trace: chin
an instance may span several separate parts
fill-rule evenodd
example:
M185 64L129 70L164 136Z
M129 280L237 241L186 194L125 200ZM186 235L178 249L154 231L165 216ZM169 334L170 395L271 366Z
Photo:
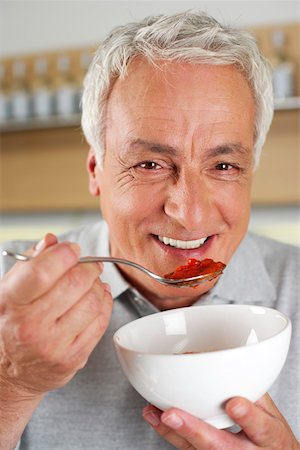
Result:
M210 290L216 283L218 279L215 279L204 283L196 287L187 288L185 287L180 288L178 287L170 287L159 284L155 282L155 288L153 284L150 287L147 282L147 286L140 285L136 285L136 287L142 295L143 295L154 305L161 310L171 309L181 307L191 306L196 301L204 294Z

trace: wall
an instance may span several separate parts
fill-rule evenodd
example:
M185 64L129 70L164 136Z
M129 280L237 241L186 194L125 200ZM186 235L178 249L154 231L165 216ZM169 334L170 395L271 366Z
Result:
M44 50L52 50L64 47L68 48L74 46L93 45L101 40L112 27L131 21L142 18L147 15L181 11L188 9L198 9L205 10L222 21L228 21L239 26L251 26L300 21L300 7L298 1L271 0L251 1L143 1L67 1L0 1L0 57Z
M201 1L141 1L136 2L126 1L29 1L0 1L0 57L11 56L41 51L49 51L95 44L100 41L112 27L141 18L149 14L174 12L190 9L203 9L222 21L233 23L241 27L256 27L262 25L300 21L300 1ZM13 238L40 237L46 229L59 232L97 219L98 213L83 212L78 213L30 215L14 214L6 214L0 222L0 241ZM255 208L250 226L257 231L285 241L300 244L299 213L298 207ZM263 164L270 165L267 157ZM15 172L15 162L13 168L9 176ZM26 186L22 188L23 199ZM262 177L265 188L266 178ZM78 158L84 157L78 152ZM87 183L83 177L82 184ZM299 132L296 137L299 143ZM33 198L30 193L27 198ZM24 166L20 169L24 171Z

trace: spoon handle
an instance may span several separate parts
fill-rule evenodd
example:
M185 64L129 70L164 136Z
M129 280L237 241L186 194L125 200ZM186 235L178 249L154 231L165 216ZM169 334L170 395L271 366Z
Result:
M82 263L101 262L106 262L123 264L134 267L135 268L140 270L146 274L160 281L161 277L155 274L149 270L138 264L131 261L125 259L112 257L104 256L94 256L92 257L83 257L78 260L78 263Z
M131 261L119 258L112 257L106 256L94 256L90 257L83 257L79 258L78 263L85 263L102 262L106 262L124 264L135 268L142 271L149 276L157 280L161 280L161 277L157 275L140 265ZM19 253L12 252L7 250L4 250L1 252L3 256L7 256L12 257L18 261L27 261L33 258L32 257Z
M142 266L138 264L131 261L125 259L117 258L106 256L93 256L91 257L83 257L78 260L78 264L79 263L106 262L124 264L135 268L141 271L153 279L165 285L171 286L182 287L193 287L203 282L209 281L218 276L222 274L222 269L212 273L209 273L183 279L179 279L165 278L158 275L154 273ZM2 255L12 257L19 261L29 261L33 257L18 253L16 253L6 250L2 250Z

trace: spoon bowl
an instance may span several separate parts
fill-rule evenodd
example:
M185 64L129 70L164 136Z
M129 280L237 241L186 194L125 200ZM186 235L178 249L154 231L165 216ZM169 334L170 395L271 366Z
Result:
M141 271L156 281L162 284L166 285L180 288L191 287L195 287L202 283L209 281L217 277L222 274L222 269L209 273L201 274L196 276L179 279L169 278L162 277L152 272L139 264L124 259L111 257L97 256L98 257L91 256L93 257L83 257L78 260L78 263L108 262L111 263L128 265L137 269ZM5 250L1 252L3 256L11 257L18 261L27 261L33 258L23 254Z

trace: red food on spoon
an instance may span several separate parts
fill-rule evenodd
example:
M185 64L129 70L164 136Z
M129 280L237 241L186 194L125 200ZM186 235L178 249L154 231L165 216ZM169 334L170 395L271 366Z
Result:
M226 265L221 262L215 262L211 259L205 259L201 261L193 258L189 259L188 260L187 264L182 266L178 266L175 271L164 275L165 278L172 279L183 279L195 277L202 275L210 274L216 272L222 272ZM217 273L219 274L215 276L217 276L221 273Z

